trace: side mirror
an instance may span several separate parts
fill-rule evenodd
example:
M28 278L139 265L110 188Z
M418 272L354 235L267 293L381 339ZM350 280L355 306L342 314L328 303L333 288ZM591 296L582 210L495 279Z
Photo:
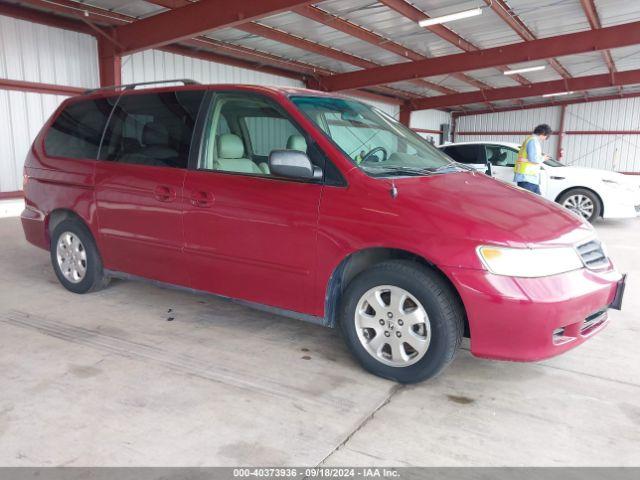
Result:
M492 166L490 161L488 160L487 159L486 166L486 172L485 170L486 175L491 176L492 176Z
M275 150L270 153L268 162L271 174L288 178L301 179L318 179L322 178L322 170L318 167L312 164L306 153L296 150Z

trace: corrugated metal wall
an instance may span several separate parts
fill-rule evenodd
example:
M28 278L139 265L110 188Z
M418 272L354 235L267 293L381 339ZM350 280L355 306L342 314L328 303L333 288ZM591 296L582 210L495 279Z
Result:
M565 109L565 133L562 145L564 152L563 161L568 164L628 172L640 172L640 134L604 134L599 131L640 131L640 97L598 102L567 105ZM464 116L457 119L455 141L486 141L491 140L521 143L524 135L485 134L481 135L476 132L528 132L541 123L547 123L555 130L559 129L561 107L548 107L544 108ZM555 156L558 136L554 134L544 147L545 151ZM576 132L594 132L594 134L570 134Z
M542 123L548 123L555 132L560 128L560 107L547 107L538 109L520 110L459 117L456 124L455 142L472 141L501 141L521 144L525 138L523 134L508 135L502 134L468 134L468 132L531 132L534 127ZM558 136L553 134L543 146L544 151L554 157L556 156ZM568 150L565 149L565 157Z
M442 124L451 124L451 115L450 113L438 110L423 110L412 112L410 122L411 128L418 129L435 130L439 131ZM422 132L418 132L418 134L427 139L432 139L436 145L439 144L439 134L428 133Z
M610 134L604 135L596 133L591 135L566 135L563 144L567 161L573 164L626 172L640 172L640 134L630 135ZM640 98L629 98L593 103L572 105L567 108L565 115L565 131L640 131Z
M92 36L37 24L0 15L0 78L88 88L97 86L99 82L98 69L97 44Z
M82 87L94 87L98 85L97 46L94 38L87 35L49 27L8 17L0 16L0 78L33 82ZM0 192L15 191L22 189L22 170L25 157L33 140L46 120L66 97L56 95L0 90Z
M122 62L122 83L129 83L181 78L192 79L201 83L228 83L274 85L300 87L304 86L300 81L274 75L206 61L155 50L150 50L123 57Z

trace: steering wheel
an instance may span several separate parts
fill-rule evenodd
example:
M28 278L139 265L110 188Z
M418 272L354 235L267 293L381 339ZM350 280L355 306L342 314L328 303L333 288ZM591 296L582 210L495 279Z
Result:
M385 148L381 146L372 149L365 154L362 158L361 163L373 162L382 162L386 161L388 156L387 152ZM373 155L379 151L383 152L383 157L381 161L378 157Z

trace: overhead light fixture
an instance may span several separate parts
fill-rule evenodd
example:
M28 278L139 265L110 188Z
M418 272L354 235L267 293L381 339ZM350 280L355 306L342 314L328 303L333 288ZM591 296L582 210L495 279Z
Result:
M482 8L478 7L478 8L467 10L452 14L436 17L425 19L418 22L419 26L424 27L440 24L453 21L472 17L477 16L482 14Z
M540 65L538 66L526 67L524 68L507 70L503 72L505 76L506 75L514 75L524 73L538 71L543 70L547 67L544 65Z
M560 96L569 95L575 93L572 91L565 91L567 92L562 92L546 94L543 94L542 97L549 97Z

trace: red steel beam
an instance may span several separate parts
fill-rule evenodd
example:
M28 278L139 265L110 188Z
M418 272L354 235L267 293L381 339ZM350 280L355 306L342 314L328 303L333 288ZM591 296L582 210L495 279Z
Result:
M466 52L476 51L480 50L477 46L463 38L448 28L442 25L433 25L426 28L438 36ZM423 20L432 18L421 10L404 0L380 0L380 2L400 14L417 23ZM513 75L512 79L524 85L529 84L528 80L520 75ZM461 74L457 72L458 78L469 83L474 84L473 82L469 82L469 79L476 80L466 75L460 76ZM501 65L496 67L502 72L508 69ZM485 84L483 88L492 88Z
M270 64L296 71L303 75L313 77L319 75L334 75L332 71L300 62L289 60L245 47L226 43L204 37L186 40L180 43L207 50L207 55L215 55L218 53L226 53L233 57L239 56L246 60L251 60L259 63L257 70L268 71L265 68L260 66L260 62L266 62ZM381 93L405 99L414 98L419 97L408 92L402 91L384 86L375 87L375 89ZM228 59L236 63L237 58L224 57L220 60L216 60L211 57L209 61L218 61L229 64ZM177 54L176 47L162 47L163 50L170 48ZM271 72L277 75L283 75L282 71L279 72ZM299 76L292 78L304 79ZM227 58L227 62L222 61ZM239 64L235 66L243 66ZM241 62L244 60L237 60Z
M284 31L255 22L247 22L236 25L235 28L257 36L270 39L278 42L308 51L363 68L369 68L380 65L340 50L330 47L296 36ZM411 80L411 82L422 88L426 88L446 94L456 93L456 91L421 79ZM172 1L162 0L147 0L151 3L171 9L181 7L191 4L186 0L176 0ZM398 96L398 93L404 91L384 87L383 92ZM401 97L406 98L410 98L419 97L419 95L413 95L405 92ZM313 73L322 73L318 71Z
M307 5L308 6L298 7L293 10L296 14L330 27L407 59L412 60L423 60L427 58L421 54L355 24L324 11L315 6ZM472 77L461 73L453 74L453 76L464 82L474 86L480 89L492 87ZM423 80L428 83L427 88L446 94L454 92L454 90Z
M109 25L122 25L127 24L136 19L135 18L90 5L70 0L21 0L23 4L65 15L71 15L91 21L98 24Z
M76 87L41 83L6 79L0 79L0 90L8 90L48 94L71 96L81 94L87 89Z
M325 46L317 43L268 26L253 22L249 22L235 27L235 28L257 36L269 39L307 51L311 52L365 69L379 66L379 64L345 52L334 48ZM420 87L435 90L447 94L457 93L456 91L421 79L415 79L410 81Z
M122 67L121 56L117 55L115 50L115 46L105 38L100 37L97 39L98 45L99 76L101 88L102 87L117 85L121 85L121 75Z
M427 58L422 55L404 46L353 23L329 13L315 6L309 5L295 7L292 11L297 14L304 17L347 34L385 50L393 53L409 60L421 60Z
M485 0L485 3L525 41L537 40L537 38L522 20L521 18L514 13L504 0ZM554 58L549 58L548 62L554 70L564 78L570 78L571 74Z
M77 20L71 19L16 5L3 3L0 3L0 15L7 16L18 19L59 28L87 34L94 35L94 33L89 26Z
M124 47L120 53L124 54L165 45L200 35L209 31L220 28L233 27L251 20L289 10L296 6L311 3L311 0L262 0L258 2L254 0L235 0L231 3L227 0L203 0L183 7L163 12L143 19L131 24L118 27L115 31L116 38Z
M586 16L592 29L594 30L598 30L602 28L601 22L599 16L597 12L596 6L593 0L581 0L581 3ZM603 54L603 58L608 68L610 73L613 74L617 71L614 61L611 54L609 50L605 50L601 53Z
M472 92L421 99L411 100L411 108L416 110L446 107L456 105L461 105L491 101L507 100L556 93L566 91L579 91L640 83L640 69L617 73L613 79L607 74L579 77L568 79L536 83L526 86L507 87L479 92Z
M562 148L564 136L566 134L565 129L565 115L567 106L563 104L560 108L560 115L558 135L559 135L557 143L556 154L556 159L560 160L562 157L563 148Z
M568 34L471 52L443 56L417 61L407 64L397 64L374 68L363 71L345 73L321 80L320 87L329 91L358 88L399 81L426 76L443 75L472 70L561 56L591 52L640 44L640 21L604 28L597 31L587 31Z
M537 109L555 106L560 106L576 104L581 104L620 99L640 97L640 92L635 93L627 93L612 95L583 98L560 101L531 103L521 106L500 107L493 110L487 109L476 110L458 111L451 112L454 119L462 116L479 115L500 112L517 111L522 110Z

